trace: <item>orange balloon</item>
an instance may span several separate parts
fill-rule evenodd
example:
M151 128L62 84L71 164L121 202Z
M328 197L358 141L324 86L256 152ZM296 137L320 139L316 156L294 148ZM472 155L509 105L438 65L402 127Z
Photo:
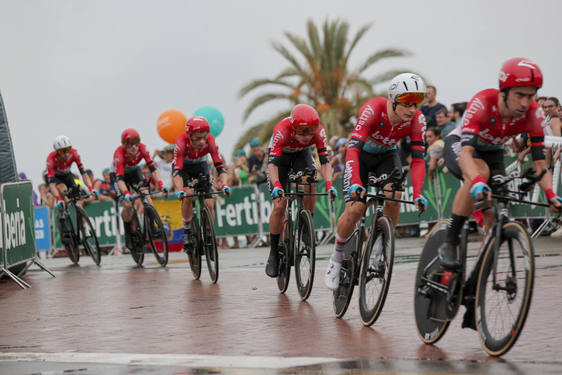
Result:
M171 109L164 112L159 116L157 123L157 131L160 137L166 142L171 144L175 144L176 138L185 131L185 125L187 120L185 115L180 111Z

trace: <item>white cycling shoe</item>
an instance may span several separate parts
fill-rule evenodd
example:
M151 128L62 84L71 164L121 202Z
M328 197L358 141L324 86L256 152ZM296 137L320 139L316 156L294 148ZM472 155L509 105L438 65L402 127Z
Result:
M340 276L341 263L335 262L330 258L329 264L324 278L325 284L329 289L334 290L338 289Z

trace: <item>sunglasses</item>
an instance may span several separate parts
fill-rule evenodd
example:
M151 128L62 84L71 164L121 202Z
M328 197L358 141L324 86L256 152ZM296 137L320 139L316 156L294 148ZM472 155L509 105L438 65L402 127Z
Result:
M208 132L207 134L200 136L189 135L192 142L198 142L203 141L208 139Z
M60 156L61 155L66 154L71 152L72 148L73 147L66 147L64 148L58 149L57 152Z
M396 96L396 103L408 106L414 105L419 106L423 101L425 97L425 93L405 93Z
M137 146L137 148L140 144L140 140L135 140L137 141L129 141L125 143L126 147L130 147Z
M316 126L311 127L309 126L301 126L303 127L296 126L295 129L295 134L301 136L308 136L313 135L316 131L318 127Z

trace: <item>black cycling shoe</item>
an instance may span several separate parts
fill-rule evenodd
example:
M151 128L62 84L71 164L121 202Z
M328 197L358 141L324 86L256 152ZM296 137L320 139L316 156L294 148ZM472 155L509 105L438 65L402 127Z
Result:
M443 268L447 270L457 270L461 268L461 264L458 259L457 252L457 246L454 245L448 242L444 242L438 249L438 253L440 262Z
M186 253L190 251L194 248L195 243L195 239L191 229L185 229L184 227L184 230L182 238L183 248Z
M270 253L267 262L265 271L268 276L274 278L278 276L279 260L279 256L277 251L270 251Z
M478 330L476 328L474 307L474 303L473 301L466 303L466 310L463 317L462 328L469 328L474 330Z
M124 222L125 245L129 250L134 250L134 246L132 237L131 222Z

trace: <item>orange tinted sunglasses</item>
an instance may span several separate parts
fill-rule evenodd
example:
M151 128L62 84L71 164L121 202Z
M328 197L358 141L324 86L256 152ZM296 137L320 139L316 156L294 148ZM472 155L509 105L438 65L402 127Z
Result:
M58 149L57 152L59 155L62 155L67 153L70 153L72 149L72 147L66 147L64 148Z
M296 126L294 127L296 135L311 135L315 133L317 131L318 127L316 124L316 126L312 126L302 125L300 126Z
M396 103L401 104L407 105L411 105L415 104L417 106L422 103L425 97L425 93L403 93L405 94L400 94L396 96Z

